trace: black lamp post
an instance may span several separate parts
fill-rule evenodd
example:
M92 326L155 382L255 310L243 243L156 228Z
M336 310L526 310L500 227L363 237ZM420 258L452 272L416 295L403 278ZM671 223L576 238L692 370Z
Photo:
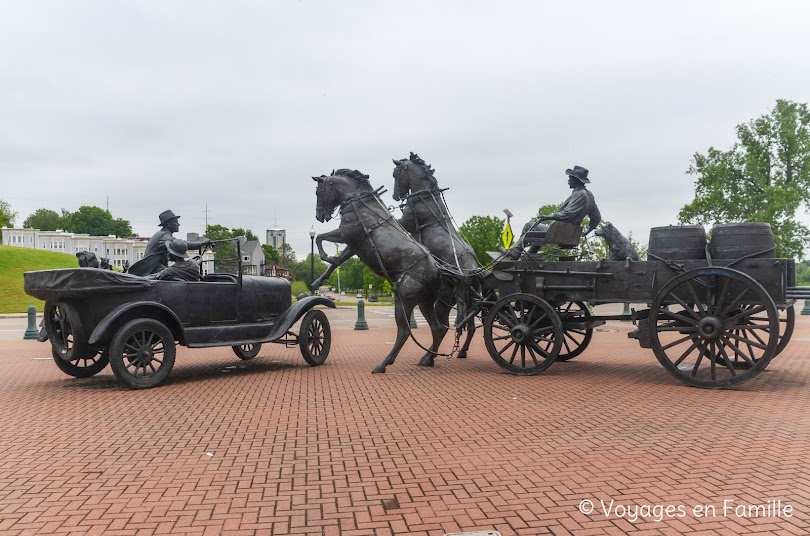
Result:
M311 281L310 285L311 287L315 280L314 273L314 240L316 235L316 231L314 230L314 226L312 226L309 233L311 240L311 277L310 281ZM315 293L315 289L311 288L312 295L316 294Z

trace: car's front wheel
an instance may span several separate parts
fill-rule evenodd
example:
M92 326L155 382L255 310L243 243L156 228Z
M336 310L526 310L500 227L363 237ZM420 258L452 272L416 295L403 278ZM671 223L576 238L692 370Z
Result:
M303 318L301 323L299 337L299 344L303 358L310 366L317 366L323 364L327 358L331 347L331 333L328 319L324 312L320 310L310 310Z
M111 367L116 377L133 389L151 388L161 383L171 371L174 363L176 350L174 337L170 329L162 323L153 319L135 319L124 325L113 337L109 356Z
M251 344L245 344L232 346L232 349L239 358L243 360L248 360L252 359L258 355L262 345L261 343L253 343Z

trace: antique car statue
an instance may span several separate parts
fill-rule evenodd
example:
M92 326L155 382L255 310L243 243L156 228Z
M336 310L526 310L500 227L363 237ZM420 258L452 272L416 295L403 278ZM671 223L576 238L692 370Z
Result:
M290 282L282 278L242 275L241 262L236 273L212 273L195 282L151 280L128 274L94 268L79 268L25 272L25 292L45 301L43 342L47 337L51 344L54 361L64 373L79 378L92 377L110 364L116 377L133 389L149 388L160 384L170 372L174 364L177 344L193 348L221 346L230 346L240 359L247 360L257 356L263 343L271 342L300 347L304 359L311 367L323 364L330 351L331 335L329 322L324 312L314 306L335 307L334 303L326 298L314 296L292 302ZM298 334L289 330L302 318Z

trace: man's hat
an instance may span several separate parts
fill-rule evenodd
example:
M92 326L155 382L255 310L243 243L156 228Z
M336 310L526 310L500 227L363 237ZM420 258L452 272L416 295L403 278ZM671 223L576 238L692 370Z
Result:
M188 245L186 241L181 239L175 239L167 243L167 250L169 254L179 257L184 259L188 257L187 253L188 249Z
M587 178L588 174L588 169L580 166L574 166L573 169L567 169L566 172L567 175L575 178L584 183L590 183L590 180Z
M176 219L180 217L180 216L175 215L172 210L166 210L159 215L160 223L161 226L165 225L169 220Z

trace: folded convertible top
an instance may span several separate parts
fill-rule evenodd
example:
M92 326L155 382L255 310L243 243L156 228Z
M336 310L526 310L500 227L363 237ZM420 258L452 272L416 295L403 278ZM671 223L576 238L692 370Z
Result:
M26 293L36 298L47 301L80 298L101 293L120 293L136 291L147 288L154 284L153 280L145 279L141 277L119 272L94 268L72 268L66 269L31 271L24 273L24 289Z

